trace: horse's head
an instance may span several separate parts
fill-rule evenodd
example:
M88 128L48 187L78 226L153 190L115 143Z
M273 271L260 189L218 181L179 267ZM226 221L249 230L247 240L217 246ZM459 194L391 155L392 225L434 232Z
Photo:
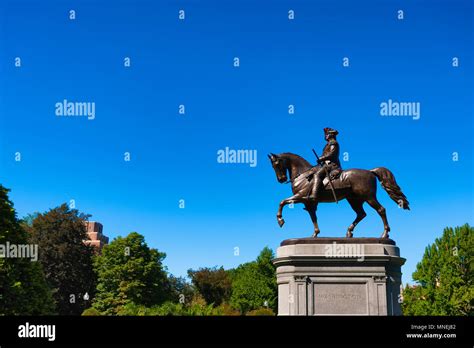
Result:
M269 158L271 162L273 168L277 177L278 182L283 183L284 183L288 180L287 173L287 167L285 163L285 159L278 155L276 155L272 153L268 155Z

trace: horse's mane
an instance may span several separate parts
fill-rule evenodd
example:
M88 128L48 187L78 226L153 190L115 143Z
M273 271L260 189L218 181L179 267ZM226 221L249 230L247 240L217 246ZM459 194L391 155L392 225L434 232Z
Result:
M307 160L300 156L296 154L288 152L284 153L282 153L278 156L284 157L287 157L293 160L295 160L308 167L312 167L312 166Z

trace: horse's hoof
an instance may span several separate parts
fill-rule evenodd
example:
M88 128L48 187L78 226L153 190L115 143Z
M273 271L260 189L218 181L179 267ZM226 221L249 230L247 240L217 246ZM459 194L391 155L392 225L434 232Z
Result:
M387 231L384 231L380 237L382 239L388 239L389 236Z
M315 231L312 236L312 238L317 238L317 237L320 232L321 231Z
M346 238L352 238L353 237L353 233L351 231L347 231L346 236Z
M278 218L278 223L280 227L284 227L283 226L285 222L283 218Z

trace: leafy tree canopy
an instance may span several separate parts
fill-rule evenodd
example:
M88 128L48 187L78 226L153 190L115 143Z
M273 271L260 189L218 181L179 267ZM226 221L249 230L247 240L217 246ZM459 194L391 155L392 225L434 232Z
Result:
M273 252L270 248L265 247L258 256L256 261L243 264L232 272L232 295L229 303L235 308L240 310L244 314L250 311L259 309L263 307L267 307L273 311L276 311L277 301L277 288L275 268L272 262L274 256Z
M27 258L6 258L4 254L0 259L0 315L31 315L54 314L54 304L50 290L45 280L41 265L37 262L33 262ZM28 244L28 238L27 234L20 224L13 205L8 196L9 191L0 184L0 245L4 253L8 245L21 245Z
M232 284L230 279L223 267L219 268L215 267L213 268L201 268L197 270L189 270L188 274L191 279L193 285L205 300L207 304L213 304L214 306L218 306L224 302L228 301L230 299Z
M102 255L96 257L95 264L98 279L97 292L92 306L102 314L116 314L124 312L124 306L138 306L151 307L162 303L170 297L170 285L167 278L166 270L162 263L166 254L148 247L143 236L133 231L126 237L118 237L103 248Z
M416 270L413 274L413 278L418 284L412 287L406 286L403 292L403 299L402 308L405 315L472 315L474 302L473 271L474 235L474 228L466 224L460 227L452 228L445 228L442 236L426 248L423 258L418 264Z
M39 260L44 270L48 285L53 289L53 295L58 313L64 315L80 315L84 309L90 305L90 301L84 300L86 294L92 299L95 287L95 275L93 271L92 259L94 252L93 247L87 245L83 242L88 239L86 232L85 222L88 216L75 209L70 209L68 205L64 204L45 213L37 215L30 226L24 225L30 235L31 242L37 244L39 248Z

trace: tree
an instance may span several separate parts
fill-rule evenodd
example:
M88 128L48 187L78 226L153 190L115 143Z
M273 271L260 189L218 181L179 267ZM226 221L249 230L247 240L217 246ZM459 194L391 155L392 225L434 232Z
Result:
M118 237L103 248L101 255L95 258L95 265L98 278L96 295L92 306L102 314L111 315L122 313L125 306L138 306L151 307L162 303L170 297L170 285L167 278L167 274L162 262L166 254L148 247L143 236L134 231L124 238Z
M92 247L85 244L84 240L88 239L86 232L85 222L88 216L70 208L64 204L45 213L39 214L33 221L31 227L25 226L29 232L31 242L37 244L39 248L39 260L43 267L48 284L53 290L53 295L58 313L62 315L80 315L85 308L89 306L90 301L84 299L87 293L89 299L93 297L95 286L95 275L93 269L92 259L94 252Z
M192 283L199 293L205 300L207 304L213 304L214 306L218 306L224 302L228 301L231 295L232 285L231 281L227 273L223 267L218 268L214 267L215 268L201 268L197 270L188 270L188 274L191 279Z
M413 274L413 278L418 284L412 287L406 286L403 292L403 300L402 307L404 315L473 315L474 295L473 283L474 277L472 266L474 249L474 228L466 224L460 227L452 228L445 228L442 236L436 239L434 243L426 248L423 258L417 265L416 270Z
M188 283L184 277L176 277L171 274L168 276L169 292L169 301L182 303L183 304L189 304L195 296L195 290L192 285Z
M44 278L43 271L39 263L27 258L15 258L5 257L5 252L8 245L18 246L28 244L27 234L21 226L12 203L9 199L8 194L9 190L0 185L0 245L3 250L0 259L0 315L33 315L54 314L54 303L52 299L51 292Z
M36 219L40 213L39 212L36 212L28 214L21 219L21 223L26 224L26 225L31 227L33 223L34 219Z
M272 262L274 256L273 252L270 248L265 247L258 256L256 261L243 264L238 267L232 274L232 295L229 303L235 308L240 310L244 314L250 311L265 307L269 308L276 312L277 298L277 288L275 268Z

